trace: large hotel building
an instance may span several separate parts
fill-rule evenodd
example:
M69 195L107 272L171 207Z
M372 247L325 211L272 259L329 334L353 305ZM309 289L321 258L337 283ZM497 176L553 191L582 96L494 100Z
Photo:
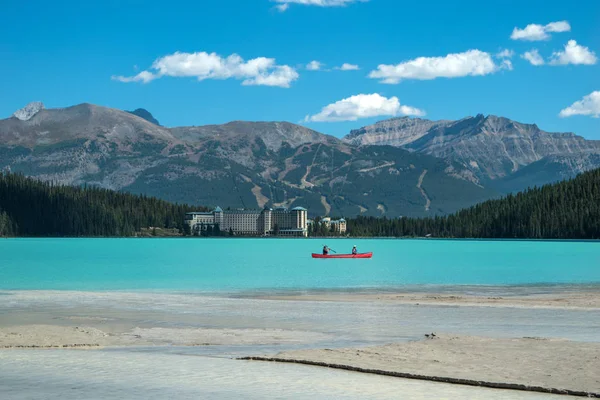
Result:
M252 236L269 236L271 235L308 237L307 220L307 210L301 207L297 207L292 209L281 208L257 210L223 210L218 206L211 212L195 212L187 213L185 219L189 225L191 232L198 232L202 230L206 230L209 226L215 228L217 225L221 231L230 231L237 235Z

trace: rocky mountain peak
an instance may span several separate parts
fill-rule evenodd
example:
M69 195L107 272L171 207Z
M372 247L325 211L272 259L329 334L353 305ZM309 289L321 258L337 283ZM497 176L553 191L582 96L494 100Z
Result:
M517 122L504 117L501 117L493 115L488 115L481 123L481 130L486 133L495 134L524 136L525 137L534 134L538 134L542 132L536 124L530 124Z
M16 111L13 115L16 118L22 121L26 121L32 118L36 114L44 108L44 104L39 101L34 101L36 102L31 102L24 107Z
M454 121L432 121L417 119L390 119L352 131L344 138L346 142L357 145L391 145L457 162L466 167L483 182L498 179L513 174L524 167L548 157L556 155L576 156L588 154L600 154L600 141L591 141L570 133L552 133L541 130L537 125L519 122L500 116L479 114ZM572 164L560 164L568 169L567 173L576 173L585 170Z
M146 120L147 121L152 123L158 126L161 126L159 122L148 110L142 108L138 108L132 111L125 111L131 114L135 115Z
M402 146L417 140L435 127L446 125L449 121L442 120L438 121L433 121L425 119L408 117L400 117L376 122L375 124L358 129L352 130L343 140L348 143L355 145L383 145Z
M6 119L0 120L0 145L21 146L27 148L33 148L39 145L53 145L64 141L87 140L110 142L114 145L129 146L135 143L144 143L150 141L171 142L175 140L169 130L155 125L138 117L120 110L85 103L64 108L41 109L41 103L32 107L27 107L13 117Z

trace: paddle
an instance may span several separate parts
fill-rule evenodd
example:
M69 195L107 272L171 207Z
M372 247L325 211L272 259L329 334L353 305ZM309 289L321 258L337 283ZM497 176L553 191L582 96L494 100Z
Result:
M327 247L329 251L332 251L334 253L338 253L336 251L324 245L324 247Z

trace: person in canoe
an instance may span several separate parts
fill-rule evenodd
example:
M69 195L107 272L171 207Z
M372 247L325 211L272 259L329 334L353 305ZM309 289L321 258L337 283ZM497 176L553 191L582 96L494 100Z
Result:
M326 246L324 246L323 249L323 255L328 255L329 253L329 248Z
M357 253L357 249L356 245L354 245L352 251L352 255L356 255Z

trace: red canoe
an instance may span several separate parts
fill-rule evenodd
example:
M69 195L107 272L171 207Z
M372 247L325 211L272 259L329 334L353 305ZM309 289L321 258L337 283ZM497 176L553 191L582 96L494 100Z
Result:
M371 252L367 252L369 253L359 253L355 255L351 254L327 254L329 255L317 254L313 253L311 258L372 258L373 253Z

